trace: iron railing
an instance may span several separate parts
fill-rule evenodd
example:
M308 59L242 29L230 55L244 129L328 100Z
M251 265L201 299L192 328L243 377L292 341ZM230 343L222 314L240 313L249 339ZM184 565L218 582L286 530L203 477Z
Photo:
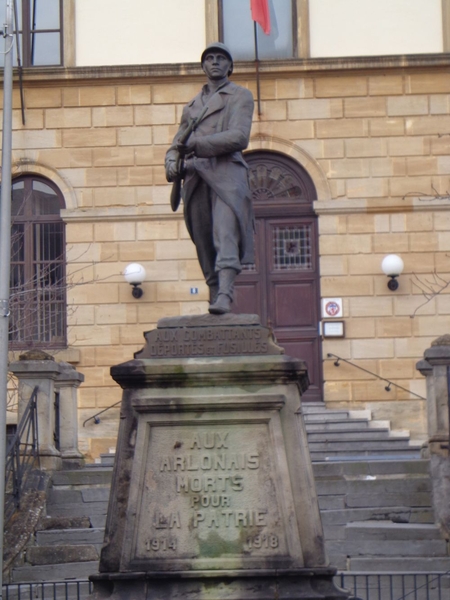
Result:
M86 419L83 423L83 427L85 427L88 422L92 420L93 420L95 424L99 424L101 422L99 416L100 418L100 415L121 404L122 400L120 400L100 411L94 415Z
M450 596L450 571L446 573L384 573L380 574L368 573L339 573L335 579L337 585L350 591L357 598L361 600L448 600ZM3 600L85 600L93 590L93 584L89 580L76 580L5 584L3 588Z
M85 600L93 590L93 584L87 580L70 580L66 581L53 581L26 583L16 583L3 585L3 600Z
M348 360L337 355L332 353L328 353L326 358L334 359L334 366L339 367L341 362L348 364L353 367L373 376L373 377L386 383L385 390L386 392L390 392L392 386L408 393L419 398L419 399L426 400L426 398L396 383L356 364Z
M54 430L53 435L55 448L59 451L60 449L60 393L55 391L54 398Z
M363 600L450 600L450 571L446 573L384 573L380 574L366 573L340 573L336 578L336 582L339 586L348 590L357 598Z
M20 507L20 502L24 487L28 477L32 470L39 467L37 403L38 387L36 386L33 391L24 413L18 426L16 433L10 442L6 453L5 472L5 521L7 522L16 509Z

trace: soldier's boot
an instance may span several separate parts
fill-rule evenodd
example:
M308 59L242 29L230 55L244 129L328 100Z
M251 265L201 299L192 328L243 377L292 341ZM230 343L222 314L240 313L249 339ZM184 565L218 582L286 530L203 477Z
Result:
M233 300L234 292L234 283L237 273L233 268L225 268L219 271L219 288L216 301L210 305L209 310L210 314L223 314L231 312L231 304Z
M209 304L212 305L216 302L219 290L219 288L218 284L211 284L213 285L209 285Z

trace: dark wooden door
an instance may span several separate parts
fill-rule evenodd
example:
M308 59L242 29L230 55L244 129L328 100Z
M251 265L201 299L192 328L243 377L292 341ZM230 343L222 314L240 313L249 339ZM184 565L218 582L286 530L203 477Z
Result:
M315 197L315 189L309 176L299 164L280 154L265 152L255 152L245 155L250 168L250 182L253 195L256 221L255 250L255 265L246 266L236 281L234 311L241 313L255 313L260 316L262 324L271 326L279 344L285 348L286 354L306 360L310 381L310 387L303 400L313 401L322 400L322 370L320 336L318 331L320 299L317 242L317 221L312 208L312 202Z

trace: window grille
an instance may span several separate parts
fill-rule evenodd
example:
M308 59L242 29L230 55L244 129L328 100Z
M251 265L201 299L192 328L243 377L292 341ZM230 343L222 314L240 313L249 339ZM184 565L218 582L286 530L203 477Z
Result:
M275 270L285 270L312 269L312 264L311 233L311 228L308 224L294 227L275 227L273 230L273 262Z
M11 346L16 348L43 347L64 347L66 343L66 296L64 224L59 214L64 202L60 191L50 182L31 176L13 182L12 201L11 269L10 282L10 331L9 335Z

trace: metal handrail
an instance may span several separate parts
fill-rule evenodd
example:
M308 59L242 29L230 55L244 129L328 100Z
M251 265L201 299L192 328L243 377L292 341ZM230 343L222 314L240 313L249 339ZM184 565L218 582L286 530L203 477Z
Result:
M426 398L400 385L395 383L388 379L383 377L350 361L332 353L328 353L326 358L335 358L334 365L337 367L341 366L338 364L342 361L362 371L371 375L376 378L385 382L388 384L385 388L386 392L390 392L390 388L393 386L400 389L421 399L426 401Z
M120 404L123 400L119 400L119 401L100 411L94 415L90 417L83 422L83 428L90 420L94 420L95 425L100 423L100 421L99 416L104 413Z
M20 507L20 501L29 474L35 467L40 468L38 449L38 430L37 407L37 397L39 389L37 385L33 391L24 413L17 428L16 433L10 442L6 453L5 468L5 522L9 519L16 509Z

